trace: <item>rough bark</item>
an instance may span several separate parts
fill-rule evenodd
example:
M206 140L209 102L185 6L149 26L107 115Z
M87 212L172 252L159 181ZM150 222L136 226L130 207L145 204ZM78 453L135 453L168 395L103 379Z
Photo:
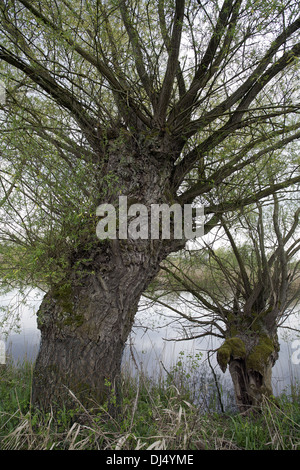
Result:
M229 369L234 387L236 403L241 413L255 410L259 410L263 400L263 397L270 397L272 394L272 372L273 362L270 358L264 366L264 370L263 372L252 369L247 366L247 362L243 360L232 360L229 364Z
M82 239L82 252L72 253L73 258L69 275L64 282L54 286L45 297L38 312L38 326L41 331L41 345L35 368L33 386L33 402L44 408L56 405L67 404L71 397L69 390L86 406L103 403L111 389L115 388L120 371L123 350L134 320L140 297L159 269L159 263L171 252L183 246L184 240L132 240L98 240L96 236L96 222L91 224L92 240ZM113 182L103 179L98 193L103 195L99 202L116 202L119 195L128 195L128 205L137 202L145 204L149 208L152 203L170 203L169 183L171 172L170 157L162 152L163 142L149 139L147 145L130 145L124 137L107 148L107 158L105 174L114 174Z
M244 332L235 334L236 336L227 338L218 350L217 355L218 362L223 372L225 372L228 366L234 387L236 402L240 412L244 413L246 412L259 410L264 396L268 397L272 395L272 368L278 357L279 345L277 335L245 330Z
M122 260L122 250L118 255L119 241L115 240L115 253L105 262L106 272L96 269L93 274L85 275L80 282L70 281L55 288L45 296L38 313L38 325L41 332L41 345L35 368L33 388L33 401L43 407L69 402L71 397L70 389L85 406L92 406L91 398L99 405L117 384L123 351L128 335L131 330L140 297L145 288L158 270L160 253L156 259L151 253L139 252L133 244L127 262ZM98 255L93 267L102 265L101 255Z

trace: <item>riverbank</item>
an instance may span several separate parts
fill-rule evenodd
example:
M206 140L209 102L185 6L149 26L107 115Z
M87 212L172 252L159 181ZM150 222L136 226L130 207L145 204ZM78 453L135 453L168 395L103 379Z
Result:
M29 362L24 362L17 367L9 363L0 369L0 449L5 450L141 450L295 450L300 450L300 388L294 384L291 395L281 394L275 402L266 399L261 412L249 417L233 413L217 413L212 399L208 404L194 404L190 389L186 387L188 371L178 367L170 372L166 378L155 382L144 374L133 375L123 370L122 383L123 407L117 419L110 416L107 405L95 407L93 411L86 410L79 401L76 409L69 411L62 409L55 414L51 412L46 414L34 409L31 404L31 384L33 365Z

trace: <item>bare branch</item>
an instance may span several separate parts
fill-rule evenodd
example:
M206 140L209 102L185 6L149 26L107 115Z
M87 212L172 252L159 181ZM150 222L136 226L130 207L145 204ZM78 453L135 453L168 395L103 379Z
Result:
M157 116L159 122L162 123L164 122L168 105L172 90L173 84L178 68L178 59L180 47L184 12L185 4L185 0L176 0L175 10L173 22L173 29L171 38L169 42L169 55L166 72L161 90L159 96Z
M164 0L159 0L158 3L158 10L160 25L160 29L163 39L164 43L170 57L171 51L171 38L170 38L168 33L165 19L164 8ZM179 95L181 98L185 95L186 91L186 87L181 68L179 60L177 62L177 68L176 75L178 86L179 91Z
M55 99L59 105L69 110L76 121L83 131L87 139L92 144L93 148L95 146L94 133L97 122L88 115L79 101L75 98L74 94L70 93L67 89L59 85L44 68L40 68L36 63L35 66L26 64L23 60L14 55L8 51L2 46L0 46L0 59L12 65L23 72L33 81Z
M246 167L250 164L254 163L267 154L273 151L284 147L293 141L300 139L300 132L298 132L280 140L275 143L268 146L246 159L242 159L246 153L246 152L267 139L265 137L260 139L254 140L242 148L240 152L225 164L207 177L207 180L202 180L193 185L193 186L184 192L178 199L183 203L190 203L198 196L208 192L220 184L225 179ZM290 130L294 130L300 127L300 123L283 129L277 130L269 134L267 138L270 138L287 133ZM192 152L196 152L194 148Z
M241 276L246 295L249 296L251 291L251 287L246 269L244 263L234 240L227 224L225 221L224 217L221 216L220 218L222 226L224 229L228 239L230 242L233 252L238 263Z
M235 112L231 122L240 120L245 110L247 110L250 104L257 95L266 85L271 79L288 65L290 65L300 53L300 44L296 44L291 50L285 52L280 59L267 69L275 54L291 35L295 33L300 27L300 17L282 32L273 43L265 55L261 60L256 68L240 87L221 103L198 120L191 122L188 126L185 121L183 125L177 124L176 132L180 133L184 132L185 136L191 136L215 120L221 114L223 114L233 106L241 99L243 99L239 107ZM179 102L175 111L172 116L172 120L176 119L179 108L182 115L182 109L190 109L190 102L187 103L186 108Z
M136 68L140 79L143 85L145 90L153 105L155 106L155 97L152 84L149 76L145 68L144 62L144 58L142 52L140 42L140 38L130 18L127 6L126 5L126 0L120 0L119 4L122 17L133 51Z
M241 4L241 0L237 0L234 4L232 0L225 0L221 9L217 23L213 34L208 45L207 49L201 62L195 73L194 78L188 91L176 105L174 109L170 114L169 123L176 119L179 111L181 115L181 121L185 122L190 118L192 110L196 106L195 101L198 91L205 86L208 81L217 70L228 49L228 46L232 38L232 33L237 21L239 9ZM222 48L216 59L215 56L227 26L229 26ZM230 21L231 14L232 17Z
M234 211L240 208L257 202L262 199L266 198L276 192L278 192L300 182L300 175L287 180L280 183L273 184L248 196L236 200L228 201L218 204L213 204L205 208L205 214L225 214L223 213Z
M114 91L118 94L123 103L134 112L139 119L149 127L150 127L150 121L141 111L139 106L134 102L129 88L124 88L124 84L122 85L111 68L110 68L97 56L95 57L73 40L72 37L46 17L38 10L34 7L33 2L26 0L20 0L23 5L36 17L44 23L48 27L57 33L59 37L67 43L84 59L96 68L102 76L106 78Z

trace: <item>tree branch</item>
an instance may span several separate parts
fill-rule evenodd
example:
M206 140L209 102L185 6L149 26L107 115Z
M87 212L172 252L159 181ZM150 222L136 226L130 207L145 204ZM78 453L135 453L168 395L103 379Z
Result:
M265 55L261 60L258 65L248 78L240 87L221 103L212 110L199 119L191 122L188 126L186 122L182 125L175 126L174 132L181 134L183 132L186 138L191 136L202 129L215 120L218 116L222 115L244 97L244 101L241 105L239 112L243 109L246 110L250 103L262 88L280 71L293 61L294 57L299 56L299 44L297 44L289 51L285 52L281 58L276 62L265 72L266 69L279 49L293 33L297 31L300 27L300 17L282 32L272 44ZM186 110L190 107L190 103L186 104L186 108L182 106L182 99L176 106L175 113L172 113L172 120L176 119L180 108L180 115L185 108ZM171 121L169 125L174 124Z
M144 64L144 60L140 44L140 40L139 36L130 19L128 11L126 4L126 0L120 0L119 5L123 21L132 47L136 69L139 77L149 98L151 101L153 106L155 106L155 97L152 84L145 68Z
M158 12L160 25L160 29L164 44L168 52L168 53L170 57L171 51L171 39L168 34L165 18L164 9L164 0L159 0L158 3ZM178 86L180 99L184 96L186 92L186 88L179 60L177 60L177 68L176 75Z
M246 167L246 166L259 160L263 156L275 150L278 150L294 140L300 139L300 132L297 133L283 139L282 139L258 152L247 159L240 161L248 150L249 150L254 146L266 140L266 136L245 146L234 158L210 175L206 180L202 180L193 185L193 186L180 195L179 199L181 203L191 203L196 197L209 191L219 185L223 181L230 176ZM300 123L271 133L268 137L271 138L285 133L292 129L296 129L300 127Z
M15 56L0 45L0 59L12 65L24 73L34 82L50 95L59 105L69 110L71 114L82 130L87 139L94 148L95 146L95 136L94 131L98 122L88 115L81 104L72 93L58 84L45 69L35 64L34 66L26 64L23 60Z
M201 62L195 73L193 80L189 89L179 102L175 106L169 117L169 125L174 119L175 121L180 110L181 120L185 123L188 121L190 117L195 104L195 100L200 89L203 88L211 77L217 70L221 62L227 51L228 45L232 39L232 32L236 24L241 3L241 0L237 0L233 5L233 0L225 0L221 9L214 32L209 42L208 46ZM229 28L225 37L223 46L215 61L214 62L215 55L222 39L222 35L229 24ZM232 16L230 21L231 14Z
M233 252L238 263L246 295L249 296L251 292L251 287L246 269L243 261L238 249L225 220L222 216L220 218L222 226L224 229L228 239L231 245Z
M161 90L159 96L157 118L160 123L163 123L165 119L167 109L172 91L172 89L177 69L178 71L178 59L180 47L182 30L184 13L185 5L185 0L176 0L175 11L173 22L173 29L172 34L169 45L169 55L166 72Z
M206 294L210 295L208 292L203 289L203 287L198 286L194 288L195 287L191 287L190 283L184 279L182 278L165 266L161 266L161 270L162 269L167 272L177 281L185 288L207 308L211 311L215 312L216 314L220 314L220 312L219 308L214 305L207 300L204 296L200 294L200 290L204 291ZM187 275L185 273L181 273L188 279L189 279ZM192 282L194 281L189 280Z
M218 204L208 206L204 209L205 214L223 214L229 212L234 211L240 208L257 202L260 200L300 182L300 175L295 177L294 177L280 183L273 184L266 188L256 192L256 193L243 198Z
M115 93L117 93L125 106L135 113L139 120L149 127L152 127L150 121L146 115L140 111L140 107L135 102L131 95L129 87L124 88L124 83L122 86L121 84L112 70L102 61L97 57L95 57L85 49L84 49L63 30L46 17L38 10L33 6L33 2L26 0L20 0L21 3L37 18L54 31L65 41L83 58L97 69L103 77L105 77L111 86Z
M285 114L289 112L293 112L299 109L299 107L291 106L287 106L281 111L276 112L253 117L239 122L231 122L230 118L226 124L214 132L205 140L188 153L184 157L174 168L173 176L172 180L175 187L177 190L186 175L194 167L195 163L208 154L208 152L214 148L237 130L248 127L252 124L256 125L260 122Z

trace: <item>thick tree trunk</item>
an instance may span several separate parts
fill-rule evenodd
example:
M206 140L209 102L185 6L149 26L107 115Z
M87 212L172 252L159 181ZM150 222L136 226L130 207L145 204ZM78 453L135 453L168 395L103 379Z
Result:
M276 334L257 332L245 329L244 333L240 333L233 337L228 337L223 344L218 350L217 355L218 363L224 373L228 365L234 387L237 406L242 413L252 411L259 410L265 396L272 396L272 368L278 358L279 344Z
M41 345L35 368L33 386L33 402L45 408L67 402L71 396L68 389L82 402L87 406L103 403L111 387L115 387L120 370L123 350L128 336L131 330L141 295L159 270L159 263L171 252L183 247L185 241L140 239L120 239L99 241L96 235L97 221L91 224L91 239L86 228L79 231L82 237L81 247L83 254L77 248L72 255L71 269L64 282L52 288L45 297L38 313L38 325L41 331ZM170 186L172 160L177 158L180 152L180 147L174 150L174 142L165 142L163 138L158 141L157 137L145 139L146 143L125 134L121 138L107 146L107 162L99 175L99 203L110 203L116 207L120 195L128 197L128 207L135 203L141 203L150 210L151 204L173 203Z
M141 295L158 270L160 259L166 255L158 246L154 254L149 250L151 243L147 242L148 250L145 250L145 243L127 243L126 251L120 248L120 242L115 239L113 249L110 253L112 259L106 260L105 269L99 269L102 260L95 260L93 272L83 276L80 282L72 280L55 288L46 295L38 312L38 325L41 332L41 345L35 368L33 387L33 402L43 407L67 404L71 399L70 391L86 406L90 406L94 403L101 403L116 385L120 369L123 350L128 336L131 330Z
M272 369L273 365L271 361L265 364L263 373L253 369L249 369L245 360L232 360L229 364L229 369L234 387L236 403L241 413L255 410L259 410L264 396L268 397L272 395Z

